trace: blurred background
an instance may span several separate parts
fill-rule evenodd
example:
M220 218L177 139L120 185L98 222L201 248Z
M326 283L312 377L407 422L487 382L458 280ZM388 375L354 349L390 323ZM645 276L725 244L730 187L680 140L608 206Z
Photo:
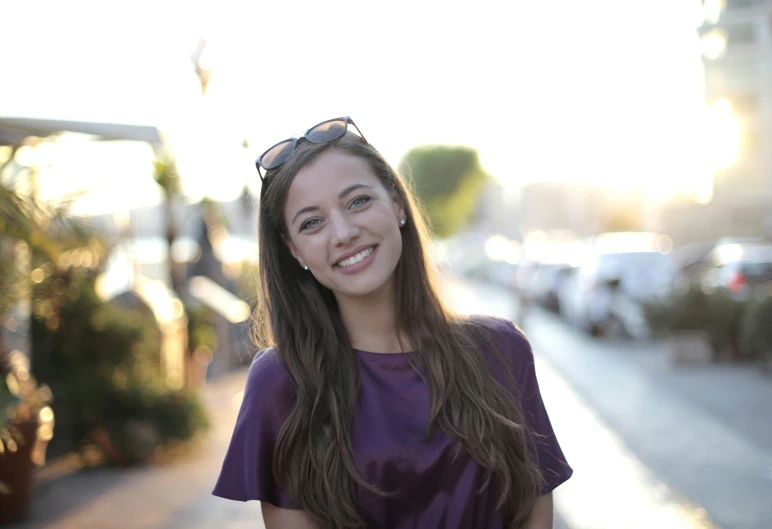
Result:
M760 529L772 527L772 0L718 0L447 2L24 2L0 1L0 373L0 524L18 528L168 528L261 526L259 507L210 497L234 423L252 353L247 322L255 302L257 259L255 206L261 189L253 161L267 147L326 119L349 114L383 155L410 179L436 234L432 249L448 302L459 311L500 315L518 322L533 344L542 392L574 477L554 493L558 528L695 528Z

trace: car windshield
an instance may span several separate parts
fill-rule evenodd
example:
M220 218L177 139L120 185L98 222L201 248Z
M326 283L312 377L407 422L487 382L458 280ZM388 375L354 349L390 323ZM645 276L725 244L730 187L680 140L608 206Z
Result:
M603 277L613 278L628 273L645 273L650 270L656 272L660 272L664 271L668 268L670 263L668 257L658 252L632 252L628 253L622 253L604 254L600 256L598 263L598 273Z

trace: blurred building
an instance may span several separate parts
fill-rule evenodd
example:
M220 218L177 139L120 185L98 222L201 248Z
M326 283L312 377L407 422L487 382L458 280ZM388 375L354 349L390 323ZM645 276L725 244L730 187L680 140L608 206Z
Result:
M703 0L704 23L699 31L702 40L706 100L709 105L721 100L728 101L741 129L740 148L736 159L726 168L714 174L713 202L711 206L713 222L724 231L739 235L772 235L772 0Z
M601 230L602 221L600 215L601 208L599 201L602 197L591 186L556 182L542 182L527 185L523 187L521 196L520 205L522 220L522 228L525 233L536 231L558 231L567 230L579 235L585 235L595 233Z
M487 179L480 193L479 199L471 218L469 226L465 227L464 231L491 234L500 234L512 239L518 239L522 238L520 213L517 199L518 191L503 185L496 179L491 177Z
M592 184L560 182L541 182L527 185L522 188L519 204L520 219L523 233L542 231L556 233L561 232L578 237L584 237L610 231L636 231L661 228L657 225L654 212L640 191L630 190L608 190Z

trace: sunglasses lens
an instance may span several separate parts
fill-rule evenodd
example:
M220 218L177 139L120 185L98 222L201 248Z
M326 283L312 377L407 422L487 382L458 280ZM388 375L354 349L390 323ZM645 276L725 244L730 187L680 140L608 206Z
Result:
M346 130L347 124L345 120L335 119L320 124L308 131L305 138L314 143L325 143L342 137Z
M287 160L294 149L294 142L291 140L287 140L280 143L271 148L263 154L260 160L261 166L267 170L269 170L279 166Z

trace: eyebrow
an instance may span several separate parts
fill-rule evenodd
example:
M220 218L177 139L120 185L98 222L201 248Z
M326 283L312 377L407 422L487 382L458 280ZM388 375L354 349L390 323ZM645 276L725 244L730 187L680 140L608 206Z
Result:
M368 188L374 191L374 188L370 185L362 183L358 183L349 186L340 192L338 196L340 200L353 191L357 189L364 188ZM298 216L304 213L317 210L320 208L317 206L309 206L298 210L292 220L292 224L294 224Z

